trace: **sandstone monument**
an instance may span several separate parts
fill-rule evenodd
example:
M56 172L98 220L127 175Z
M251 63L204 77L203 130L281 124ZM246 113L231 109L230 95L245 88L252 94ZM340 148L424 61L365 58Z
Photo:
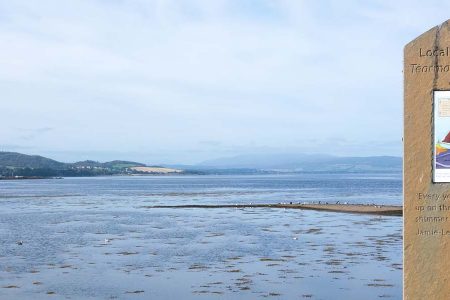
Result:
M450 20L429 30L406 45L404 51L404 299L410 300L437 299L450 299L450 134Z

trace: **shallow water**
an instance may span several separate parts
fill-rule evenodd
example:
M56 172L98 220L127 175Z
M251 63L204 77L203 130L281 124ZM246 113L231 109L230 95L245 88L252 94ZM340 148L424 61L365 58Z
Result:
M303 201L316 192L329 199L370 204L370 196L389 199L389 204L400 204L401 182L395 177L366 176L320 179L318 175L306 183L296 176L239 176L141 177L77 178L58 180L10 181L0 182L0 299L38 299L42 298L81 299L256 299L264 298L283 299L401 299L402 245L402 218L282 209L261 208L255 209L146 209L141 206L150 204L213 203L226 203ZM334 192L326 191L316 183L328 181ZM346 192L345 183L347 179L349 187ZM366 187L356 187L365 183Z
M274 175L192 176L99 177L89 178L67 178L60 180L36 180L0 181L0 201L4 203L11 199L15 206L19 198L21 203L28 205L29 200L38 205L40 201L47 205L57 205L62 198L65 205L69 204L75 206L82 202L100 203L104 204L115 202L119 205L180 204L246 203L251 202L266 203L289 202L333 202L337 201L350 203L367 204L375 203L401 205L402 182L400 173L392 174L302 174Z

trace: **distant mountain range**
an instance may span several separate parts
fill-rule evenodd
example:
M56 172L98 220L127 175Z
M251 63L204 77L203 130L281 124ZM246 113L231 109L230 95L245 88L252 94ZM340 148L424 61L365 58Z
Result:
M269 171L302 172L353 172L376 171L402 171L402 157L386 156L356 157L340 157L325 155L289 154L265 154L243 155L204 161L197 166L203 168L219 168L223 169L238 168L245 168Z
M37 155L29 155L13 152L0 152L0 177L44 177L67 176L84 176L150 174L182 173L187 174L246 174L289 173L322 172L402 172L402 161L401 157L385 156L359 157L338 157L326 155L286 154L266 154L242 155L205 161L196 165L172 165L171 167L149 166L139 162L116 160L108 162L101 162L89 160L72 163L65 163Z

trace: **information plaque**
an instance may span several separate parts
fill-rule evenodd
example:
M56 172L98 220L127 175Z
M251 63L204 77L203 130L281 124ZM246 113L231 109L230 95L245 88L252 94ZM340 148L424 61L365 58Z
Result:
M403 292L404 300L450 300L450 129L450 20L425 32L406 45L404 51L404 173L403 177L404 199L403 207L404 227L404 271Z
M434 142L434 182L438 183L441 182L450 182L450 91L434 91L434 138L433 136Z

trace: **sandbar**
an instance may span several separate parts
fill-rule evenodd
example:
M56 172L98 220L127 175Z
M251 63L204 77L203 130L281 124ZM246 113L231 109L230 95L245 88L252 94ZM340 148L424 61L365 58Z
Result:
M162 208L202 208L206 209L217 208L273 208L296 209L326 211L347 213L370 214L378 215L399 216L403 215L403 206L383 205L355 204L292 204L288 203L266 204L256 204L250 203L248 204L219 204L215 205L211 204L197 204L175 205L165 205L143 206L143 208L153 209Z

